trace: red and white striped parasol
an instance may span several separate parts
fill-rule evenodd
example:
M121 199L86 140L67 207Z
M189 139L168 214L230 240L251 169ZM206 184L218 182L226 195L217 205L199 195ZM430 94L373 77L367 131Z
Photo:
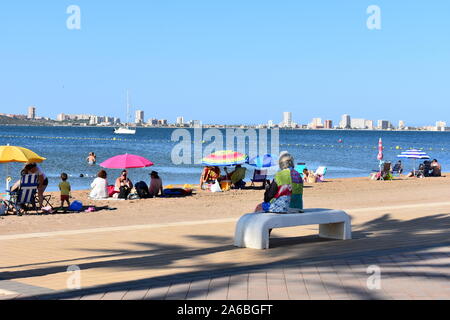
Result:
M379 140L378 154L377 159L380 161L382 161L384 157L383 152L383 145L381 137Z

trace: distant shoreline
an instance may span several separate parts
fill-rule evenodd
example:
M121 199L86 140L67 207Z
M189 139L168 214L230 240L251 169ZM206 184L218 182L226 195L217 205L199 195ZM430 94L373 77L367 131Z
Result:
M255 126L229 126L209 125L205 125L200 128L205 129L240 129L244 130L253 129L265 129L269 130L278 129L281 131L310 131L319 132L323 131L346 132L393 132L397 133L402 132L416 132L439 133L450 133L450 131L443 131L421 130L417 129L413 130L391 130L369 129L316 129L294 128L259 128ZM113 129L119 127L118 125L112 126L92 126L70 125L42 124L0 124L0 128L3 127L47 127L70 128L106 128ZM174 130L179 129L195 129L197 128L189 127L165 126L151 126L145 127L132 127L138 129L170 129Z

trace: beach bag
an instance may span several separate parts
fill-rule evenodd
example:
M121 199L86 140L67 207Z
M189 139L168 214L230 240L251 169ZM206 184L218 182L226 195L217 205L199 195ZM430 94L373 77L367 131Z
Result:
M69 206L68 210L71 211L78 212L82 211L83 207L83 204L79 201L75 201Z
M139 198L144 199L150 198L150 195L148 187L146 183L142 181L139 182L135 184L136 193L138 194Z
M119 192L115 191L115 187L114 185L111 185L107 186L108 197L113 197L114 193L115 194Z
M129 194L130 194L131 190L129 187L125 186L121 186L120 189L120 191L118 197L120 199L127 199Z
M218 181L216 180L214 184L211 186L210 191L214 193L218 192L222 192L221 186L220 185Z
M232 183L232 182L228 180L224 180L220 182L220 186L222 191L229 191L231 189Z

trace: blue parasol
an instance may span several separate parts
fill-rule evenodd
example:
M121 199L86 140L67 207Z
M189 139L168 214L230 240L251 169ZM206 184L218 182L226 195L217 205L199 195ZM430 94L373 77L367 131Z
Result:
M263 168L268 168L273 167L277 165L277 163L274 157L270 154L266 154L263 156L258 156L253 158L249 160L248 164L252 166L260 169Z

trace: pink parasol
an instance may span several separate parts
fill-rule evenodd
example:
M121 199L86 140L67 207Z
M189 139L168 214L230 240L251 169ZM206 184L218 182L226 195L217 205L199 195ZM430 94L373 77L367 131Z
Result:
M121 155L113 157L100 164L102 167L110 169L123 169L138 168L142 168L149 167L155 165L151 161L143 157L135 155L127 154L123 154L125 155Z

